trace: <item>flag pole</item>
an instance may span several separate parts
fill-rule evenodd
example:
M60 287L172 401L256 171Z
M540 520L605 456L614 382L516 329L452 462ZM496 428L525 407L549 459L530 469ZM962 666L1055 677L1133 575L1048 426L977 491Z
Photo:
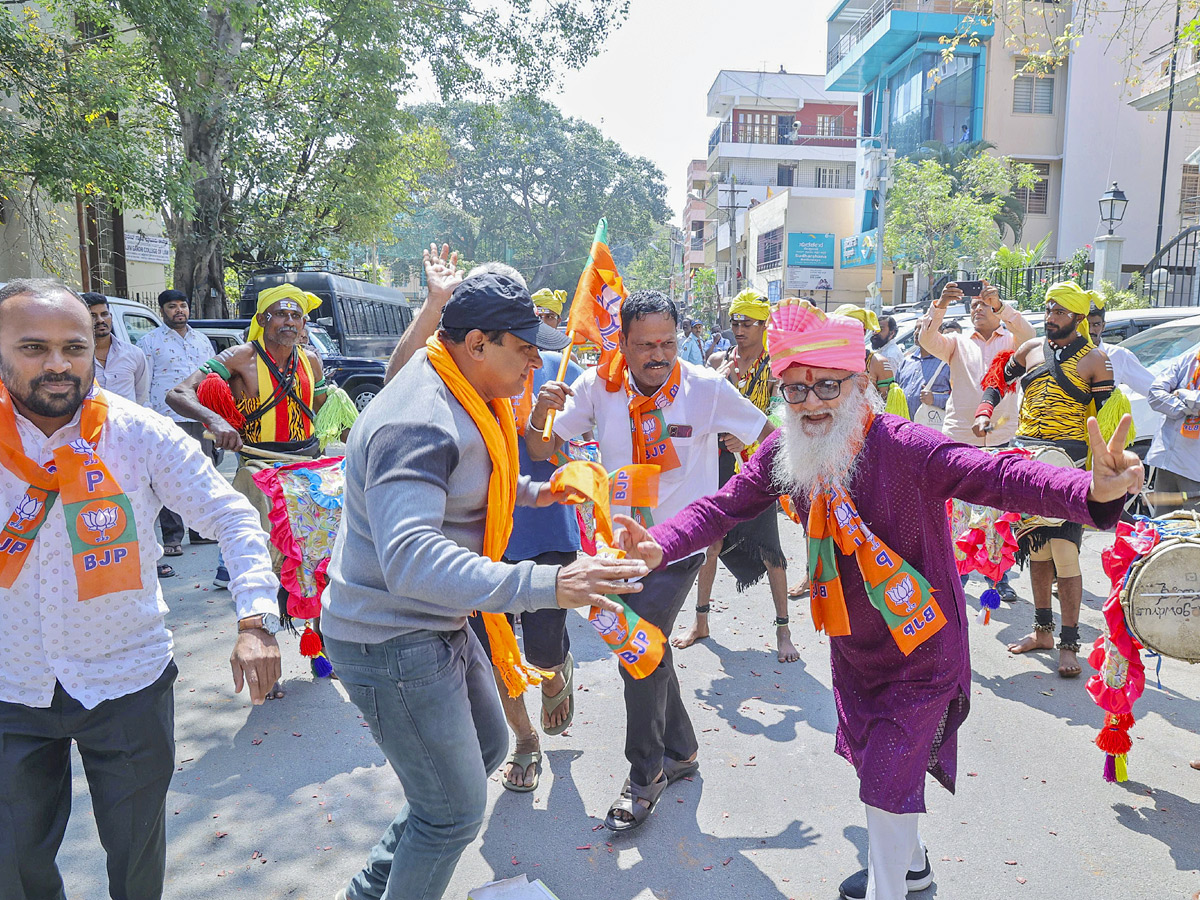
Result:
M573 351L575 335L575 330L568 331L569 345L563 353L556 380L562 382L566 376L568 367ZM542 434L542 442L550 442L553 429L553 423L557 410L551 408L548 413L547 418Z

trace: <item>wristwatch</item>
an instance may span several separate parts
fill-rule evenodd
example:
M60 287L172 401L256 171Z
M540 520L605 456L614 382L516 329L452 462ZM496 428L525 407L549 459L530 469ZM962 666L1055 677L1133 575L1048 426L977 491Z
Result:
M252 630L261 629L274 636L282 627L279 616L270 613L249 616L238 621L238 633Z

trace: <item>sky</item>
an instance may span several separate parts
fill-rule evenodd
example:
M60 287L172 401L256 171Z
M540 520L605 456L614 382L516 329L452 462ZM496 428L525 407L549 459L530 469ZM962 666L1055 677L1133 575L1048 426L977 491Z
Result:
M560 91L546 94L566 115L590 121L629 152L653 160L665 174L672 224L679 225L687 188L686 174L689 161L707 156L707 139L718 120L707 117L707 92L721 69L777 72L782 64L791 73L823 74L826 55L825 16L833 5L832 0L743 0L733 3L710 0L631 0L630 14L624 25L608 38L601 53L581 70L569 73L561 80Z

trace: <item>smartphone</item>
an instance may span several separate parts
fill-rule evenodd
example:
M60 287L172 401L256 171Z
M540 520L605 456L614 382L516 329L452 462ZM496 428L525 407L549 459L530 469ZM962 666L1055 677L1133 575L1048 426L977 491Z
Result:
M959 288L965 297L976 297L981 295L984 284L983 281L961 281L956 283Z

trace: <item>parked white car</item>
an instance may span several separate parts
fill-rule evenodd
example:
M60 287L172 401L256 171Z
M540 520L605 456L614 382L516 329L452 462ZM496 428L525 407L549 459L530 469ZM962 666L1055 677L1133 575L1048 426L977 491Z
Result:
M1194 315L1188 318L1152 327L1122 341L1121 346L1134 353L1142 364L1156 377L1162 373L1172 359L1186 353L1194 355L1200 351L1200 315ZM1163 416L1150 408L1146 397L1126 387L1122 387L1130 400L1137 436L1133 449L1144 459L1154 437L1163 420Z

